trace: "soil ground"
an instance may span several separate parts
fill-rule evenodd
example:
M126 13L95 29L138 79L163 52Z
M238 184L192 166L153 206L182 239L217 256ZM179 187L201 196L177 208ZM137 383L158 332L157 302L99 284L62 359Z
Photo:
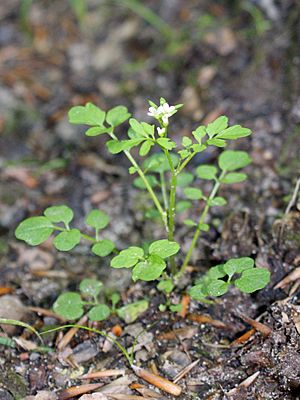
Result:
M107 286L119 290L125 303L145 298L151 299L151 307L134 323L128 325L114 316L96 327L109 332L118 324L122 329L121 343L129 348L140 329L146 329L135 347L136 362L149 370L157 368L160 374L171 380L194 361L199 361L178 383L183 389L182 399L297 399L300 395L300 205L295 191L295 201L288 206L300 174L300 83L299 72L300 8L297 1L250 0L196 1L191 0L135 1L32 1L2 0L0 6L0 128L0 316L20 319L39 330L62 323L48 312L62 290L75 290L83 277L98 277ZM224 207L213 210L209 218L213 228L202 237L182 288L172 295L172 301L177 302L193 280L208 268L231 257L253 256L257 265L271 270L271 282L265 289L251 296L232 290L213 304L191 302L185 319L175 313L157 311L163 297L152 284L131 283L127 274L107 269L109 261L90 256L86 247L82 246L72 254L56 253L48 243L38 248L29 248L16 240L13 234L15 227L25 217L38 214L50 204L67 204L75 210L77 226L83 226L84 215L94 206L106 210L114 222L107 231L120 247L161 236L161 227L143 219L144 196L127 180L127 163L123 157L108 155L102 138L85 138L81 129L67 124L67 111L73 105L92 101L104 109L120 104L126 105L137 118L146 119L147 99L157 101L162 95L172 104L184 103L185 107L176 116L173 128L175 139L190 132L202 122L207 123L223 113L233 122L252 128L254 135L230 146L249 151L254 163L247 170L249 180L222 191L229 203ZM63 333L55 333L45 339L48 351L35 347L37 338L21 328L4 326L0 338L0 399L63 399L66 387L84 384L78 377L88 371L112 369L125 370L124 376L88 381L105 383L93 396L84 395L82 399L119 399L150 398L150 393L158 399L174 397L158 391L133 375L119 351L103 338L89 332L79 331L61 352L56 346ZM191 242L191 232L179 223L176 238L186 250ZM218 154L216 150L194 162L214 162ZM249 318L260 321L269 331L253 330ZM137 3L150 8L157 16L145 12ZM287 276L291 277L286 283L275 287ZM135 381L145 386L131 386Z

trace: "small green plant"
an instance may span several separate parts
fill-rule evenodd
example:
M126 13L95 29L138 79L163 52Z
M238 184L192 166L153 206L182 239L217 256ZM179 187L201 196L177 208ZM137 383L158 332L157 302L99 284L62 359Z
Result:
M142 247L134 246L118 251L113 242L103 236L103 231L109 223L109 216L100 210L92 210L86 218L86 223L93 231L93 235L83 233L78 229L69 227L73 217L73 211L65 205L49 207L44 211L44 215L29 218L20 223L16 230L16 237L32 245L38 245L48 239L53 233L58 232L53 241L54 246L61 251L69 251L79 244L83 238L91 243L91 250L96 256L105 257L114 252L110 264L112 268L127 268L132 270L132 279L146 281L161 280L158 284L158 289L164 292L168 297L179 279L186 270L200 235L210 229L206 219L211 207L226 205L226 199L218 194L221 186L244 181L248 176L240 170L250 164L251 159L245 151L223 150L219 155L217 165L199 165L193 170L186 172L186 168L194 157L212 145L222 149L231 141L251 135L251 130L239 125L228 126L228 117L222 115L206 126L200 125L190 135L181 137L181 147L169 137L169 121L183 105L170 106L162 97L158 106L151 101L148 115L156 119L157 125L133 119L125 106L117 106L106 112L91 103L81 106L74 106L69 112L69 122L78 125L88 125L85 134L89 137L104 135L108 137L106 144L108 151L113 154L124 153L131 164L128 174L137 175L134 181L135 186L142 190L146 190L153 204L152 208L146 210L145 215L151 218L159 219L165 229L165 237L151 243L147 252ZM198 295L198 299L208 295L215 296L226 292L229 284L233 282L241 290L248 293L263 287L270 281L268 271L257 268L237 268L234 273L240 275L236 281L231 280L233 274L228 273L230 265L239 265L239 261L231 260L218 270L219 276L210 282L208 291L199 283L191 290L195 298L197 290L205 292L205 296ZM193 230L191 245L184 257L176 257L180 250L180 245L175 241L176 215L190 208L201 209L198 219L190 219L183 220L188 230ZM121 140L116 134L116 128L129 119L128 138ZM211 182L211 193L204 193L199 186L203 180ZM130 152L135 148L139 148L139 156L145 160L140 164ZM83 304L79 294L77 295L78 315L83 311ZM172 308L177 307L167 302L166 306ZM224 281L225 275L229 275L229 281ZM251 288L250 281L256 282ZM90 311L93 318L95 312ZM207 282L207 276L203 279Z
M267 269L255 267L253 259L246 257L241 257L243 258L231 259L224 264L218 265L209 269L205 276L198 280L195 285L191 288L189 292L192 298L201 301L206 300L207 297L216 297L224 295L228 290L231 284L233 285L243 292L246 293L252 293L265 287L268 283L270 279L270 273Z
M102 321L107 319L111 314L116 313L117 315L128 323L134 322L140 314L148 308L148 300L143 300L132 303L119 308L116 307L120 300L120 295L116 292L105 292L105 298L109 301L110 305L109 307L106 303L99 302L99 296L104 288L103 284L101 281L94 279L85 279L80 282L79 289L80 293L74 292L65 292L58 297L53 306L54 312L61 316L67 320L74 320L80 318L88 308L88 316L91 321Z

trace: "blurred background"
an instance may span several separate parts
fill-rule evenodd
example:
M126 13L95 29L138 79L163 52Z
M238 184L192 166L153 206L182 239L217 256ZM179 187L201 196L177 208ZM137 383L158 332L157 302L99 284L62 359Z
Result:
M120 104L125 104L137 118L147 120L148 98L157 101L163 95L171 104L184 103L184 108L176 115L172 134L179 139L182 134L188 134L201 123L206 123L222 114L228 115L232 123L240 123L254 130L254 135L237 145L250 151L254 161L250 193L255 193L255 208L274 217L285 205L284 196L291 192L293 179L299 174L300 89L299 82L299 24L300 6L297 1L253 0L184 0L141 1L137 0L2 0L0 4L0 131L0 194L0 232L5 235L25 216L35 213L51 203L66 202L82 213L92 205L98 206L110 197L109 193L124 171L120 169L120 157L116 163L105 150L103 138L87 139L80 127L72 126L67 122L67 111L73 105L91 101L104 109ZM122 196L122 189L116 189L115 198ZM239 192L240 200L250 194Z
M146 194L132 186L133 176L128 174L128 161L120 155L113 156L106 151L104 137L89 138L84 135L84 127L68 124L67 113L70 107L91 101L105 110L117 105L125 105L137 119L154 122L147 116L148 98L157 103L162 96L171 104L183 103L184 107L172 118L169 133L179 144L181 135L191 135L192 130L224 114L228 116L231 124L241 124L253 130L253 136L230 142L229 147L248 151L254 161L247 169L249 180L221 189L229 203L224 207L213 207L208 220L211 229L201 237L192 262L198 272L232 257L252 256L258 266L269 268L272 273L271 282L267 289L251 297L233 291L213 306L197 303L198 311L230 324L229 330L204 328L201 321L201 341L192 330L191 342L201 360L195 382L211 398L213 389L224 395L224 391L237 385L253 371L262 370L254 393L260 398L290 399L299 389L299 330L292 328L299 296L298 281L289 302L276 302L287 295L272 288L300 263L300 204L295 201L288 208L300 171L300 0L0 0L0 315L28 322L39 330L57 320L29 315L23 305L44 308L49 311L59 294L66 290L76 290L81 278L100 278L104 286L121 292L123 304L150 296L154 305L144 319L145 326L151 321L162 296L139 282L133 286L128 269L107 269L109 259L92 256L87 245L81 244L69 254L55 251L49 241L33 249L14 238L14 229L23 218L40 214L50 205L65 204L73 208L75 215L74 226L85 229L84 216L93 208L101 208L109 214L112 222L105 231L105 237L113 240L119 249L164 237L160 225L144 218L150 201ZM59 357L27 353L27 359L3 345L0 356L0 385L10 390L23 391L17 399L42 388L64 388L72 369L68 367L62 372ZM239 351L241 362L222 351L245 327L236 316L242 314L255 318L260 314L275 330L269 341L257 339ZM180 222L175 234L184 252L190 247L192 230ZM78 353L91 366L94 342L85 338ZM209 150L195 161L191 168L202 162L216 162L220 149ZM199 215L201 204L195 204L192 209L176 216L178 222ZM158 319L166 331L176 326L173 314L168 317L159 314ZM11 367L26 378L29 384L7 378ZM161 344L156 348L158 365L168 365L162 350ZM102 352L99 361L120 362L115 353L108 359ZM189 354L176 333L176 347ZM125 137L127 124L118 127L118 137ZM204 194L210 190L210 181L201 183Z

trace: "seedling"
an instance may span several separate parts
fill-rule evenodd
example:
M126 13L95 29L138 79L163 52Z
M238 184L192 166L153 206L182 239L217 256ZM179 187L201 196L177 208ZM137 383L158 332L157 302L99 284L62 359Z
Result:
M243 292L249 294L265 287L268 283L270 279L270 273L267 269L254 267L254 260L248 257L242 257L244 258L231 259L224 264L218 265L209 269L206 275L196 282L196 285L191 288L189 292L192 298L201 301L206 300L207 297L218 297L224 295L228 290L231 284L233 285Z
M88 308L88 316L91 321L102 321L107 319L112 313L116 313L117 315L128 323L134 322L142 312L148 309L148 300L142 300L117 308L117 305L120 300L120 295L115 292L106 294L106 296L109 301L109 307L107 304L99 302L99 296L103 290L103 284L101 281L94 279L84 279L79 286L80 293L74 292L65 292L58 297L53 306L54 312L61 316L67 320L75 320L80 318Z
M118 252L113 242L102 234L109 222L109 216L100 210L92 210L86 218L86 223L93 231L93 236L69 226L73 219L73 211L65 205L49 207L45 211L43 216L32 217L20 223L16 230L16 237L32 245L39 245L56 233L53 243L59 251L69 251L79 244L82 239L91 242L91 250L96 256L105 257L115 252L110 264L112 268L131 268L133 280L152 281L162 279L157 289L171 292L190 262L192 254L201 233L210 229L206 219L211 207L226 205L226 199L219 195L219 189L223 185L243 182L248 176L240 170L250 164L251 159L245 151L223 150L219 155L217 165L198 165L195 170L185 171L193 158L211 145L222 149L231 141L251 135L251 130L239 125L228 126L228 117L222 115L206 126L200 125L188 136L182 136L181 147L168 136L169 121L183 105L170 106L162 97L158 106L150 101L149 116L155 119L156 125L134 119L125 106L117 106L106 112L91 103L81 106L72 107L69 113L69 123L88 126L85 133L88 137L103 135L107 137L106 147L110 153L115 154L123 152L131 164L129 173L136 176L134 183L136 187L147 191L154 207L146 211L145 216L159 219L165 229L165 237L151 243L147 252L142 247L131 246ZM236 265L234 259L227 264L223 273L219 267L219 276L210 283L206 295L218 295L226 292L229 284L233 283L243 291L249 293L265 286L269 280L269 271L256 268L236 269L235 274L241 274L239 278L232 282L232 275L227 269L231 262ZM184 222L189 230L193 230L191 245L185 257L179 252L180 246L175 240L176 214L191 208L202 209L198 219L187 218ZM128 139L120 140L116 134L116 128L129 119ZM211 193L204 193L200 187L202 180L211 181ZM139 148L139 156L145 160L140 164L132 154L134 148ZM78 293L77 299L78 309L77 315L83 312L82 299ZM258 282L261 276L261 284L250 285L250 281ZM194 295L200 287L198 283L193 290ZM108 310L102 306L101 311L107 314ZM229 276L229 280L224 281L224 276ZM180 256L176 259L178 252Z

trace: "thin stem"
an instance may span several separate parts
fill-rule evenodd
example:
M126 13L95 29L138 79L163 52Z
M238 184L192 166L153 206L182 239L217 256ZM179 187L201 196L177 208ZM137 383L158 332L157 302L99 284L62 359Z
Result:
M164 203L165 210L169 209L168 208L168 202L167 191L165 179L164 172L160 172L160 180L161 186L162 196Z
M96 329L78 325L74 324L68 324L70 325L66 325L48 330L43 332L41 332L41 335L61 330L67 328L74 328L81 329L96 333L101 335L105 337L117 346L120 350L127 360L130 366L132 366L133 362L133 361L126 349L122 346L120 342L105 332Z
M166 211L164 211L156 195L150 185L147 179L142 170L128 150L124 150L124 153L134 167L144 183L148 192L152 199L160 215L163 223L168 232L168 228L167 217ZM118 138L113 134L115 133L111 132L109 134L114 140L118 140Z
M187 165L195 155L199 153L199 151L195 151L189 155L182 163L179 163L176 169L176 174L178 175ZM204 145L206 145L206 140L205 142L201 144ZM205 150L206 147L204 147L200 152L204 150Z
M176 170L176 174L178 175L186 166L197 153L198 152L194 152L192 153L180 164L178 166Z
M86 240L89 241L93 242L94 243L98 242L97 241L96 239L86 234L81 233L81 237Z
M168 238L169 242L174 240L175 220L175 213L176 195L177 181L177 177L174 165L169 153L168 150L164 149L164 152L168 161L170 167L171 173L171 182L169 199L168 216ZM173 255L170 259L170 262L172 275L175 275L176 271L175 257Z
M213 200L217 193L221 183L221 180L224 176L226 172L224 171L223 171L216 182L207 201L204 209L198 221L197 227L195 232L188 252L181 267L179 272L176 277L177 279L184 273L189 262L194 249L197 243L199 236L201 232L201 226L205 221L206 217L211 206L211 201Z
M0 318L0 324L7 325L19 326L27 329L36 335L39 339L43 345L45 345L41 336L34 328L27 324L21 321L12 319Z
M99 240L97 240L93 237L90 236L86 234L83 234L81 231L80 233L82 238L88 241L92 241L91 242L95 243ZM60 227L55 225L54 228L56 230L60 231L65 232L67 229Z

